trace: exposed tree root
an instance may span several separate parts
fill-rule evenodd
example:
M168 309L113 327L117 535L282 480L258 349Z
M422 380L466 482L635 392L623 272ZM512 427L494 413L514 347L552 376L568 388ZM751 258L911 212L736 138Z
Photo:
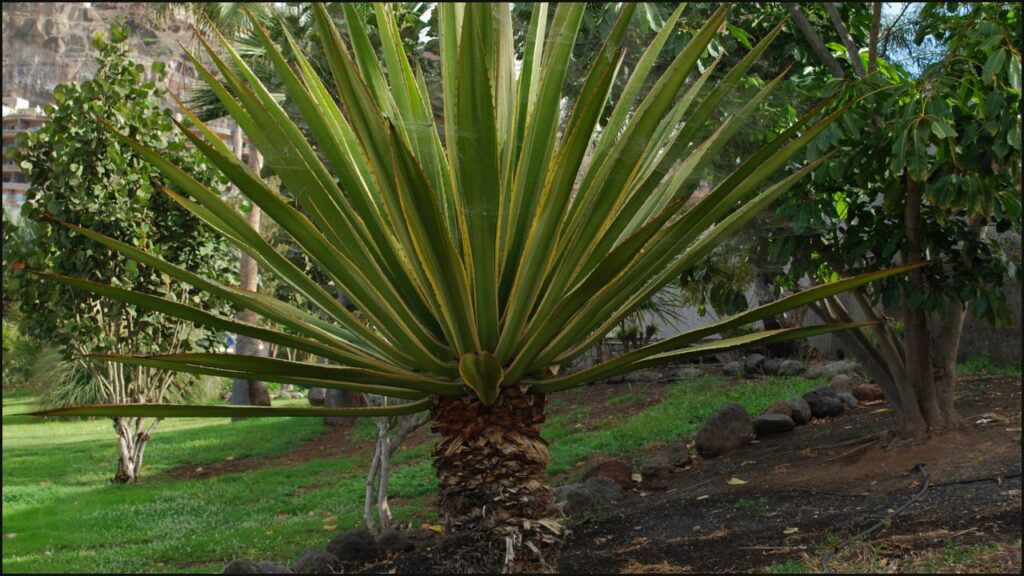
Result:
M860 452L864 451L878 443L881 439L879 438L859 445L837 456L826 459L825 462L831 462L839 460Z

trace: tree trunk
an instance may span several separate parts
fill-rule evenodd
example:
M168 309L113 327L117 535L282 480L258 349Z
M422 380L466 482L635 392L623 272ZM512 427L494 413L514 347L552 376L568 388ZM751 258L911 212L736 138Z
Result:
M271 400L265 383L253 380L235 379L230 400L232 405L271 406ZM258 291L258 268L256 262L247 254L243 252L240 258L240 289L254 292ZM261 349L260 342L256 339L242 335L237 335L235 354L259 356ZM248 223L258 232L260 228L261 210L254 202L246 218ZM250 145L249 165L258 174L262 166L262 158L255 148ZM235 155L242 158L242 145L241 130L236 126L232 135ZM255 324L258 319L256 314L249 310L242 310L236 315L239 321Z
M145 418L113 418L113 424L114 430L118 437L119 455L116 473L111 482L120 484L137 482L140 475L143 462L145 449L150 439L150 433L158 421L154 421L148 429L143 428Z
M913 294L925 294L926 288L923 269L917 268L908 273L909 287L903 289L901 311L904 328L902 339L889 324L884 314L873 305L867 287L856 288L851 292L867 320L872 321L873 341L858 329L836 333L844 347L855 356L869 374L882 389L901 419L900 436L915 438L959 428L960 420L955 408L956 364L966 313L964 304L956 300L947 300L945 313L941 322L929 317L923 302L913 302ZM906 197L904 216L905 237L902 252L904 263L909 264L925 261L921 238L921 214L924 192L922 184L915 181L907 174L904 182ZM853 321L837 298L831 297L820 304L813 304L809 307L827 323ZM982 228L978 235L984 239L989 228Z
M955 409L954 403L957 380L956 369L956 364L962 332L966 316L966 307L958 301L949 301L946 316L935 339L936 358L934 364L933 375L939 409L946 426L953 428L959 427L960 418Z
M868 70L869 74L877 71L878 52L882 2L872 2L872 21L869 35L868 58Z
M324 398L323 407L328 408L353 407L367 406L361 393L337 389L326 389L324 393ZM354 423L355 417L327 416L323 421L330 426L346 426Z
M407 437L427 421L427 413L421 412L413 415L374 418L378 431L377 443L368 473L364 501L364 521L368 530L377 534L395 525L388 501L390 470L390 459ZM364 405L376 406L381 404L381 396L364 395L363 399ZM375 507L379 518L379 525L373 514Z
M755 270L753 291L757 307L767 305L775 300L773 286L773 276L772 271L755 264ZM797 341L768 344L766 347L771 356L787 358L799 355L800 349ZM765 330L779 329L784 327L784 318L780 316L767 316L762 322Z
M902 309L904 321L904 346L908 377L916 388L918 404L930 430L934 430L945 427L946 423L939 406L933 374L927 313L923 301L915 305L910 302L913 294L924 294L926 290L923 271L919 267L908 273L909 287L902 292ZM923 254L920 237L922 192L921 184L913 180L908 173L906 177L906 201L904 223L906 235L903 250L904 259L908 265L923 262Z
M544 395L525 395L517 386L503 388L495 405L486 408L472 395L459 398L439 398L432 409L433 431L441 437L433 452L439 483L439 511L444 519L447 536L443 545L443 556L447 561L446 571L456 573L552 573L556 571L563 535L558 519L560 514L553 501L554 492L545 482L545 469L549 459L547 444L540 436L538 425L543 422Z

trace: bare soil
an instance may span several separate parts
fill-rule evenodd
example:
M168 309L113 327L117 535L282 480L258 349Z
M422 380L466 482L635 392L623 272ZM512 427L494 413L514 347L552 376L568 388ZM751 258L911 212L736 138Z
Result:
M951 546L998 543L1005 545L962 561L956 568L972 572L1020 573L1021 521L1021 379L1014 377L965 376L960 383L957 407L965 422L960 430L919 442L880 442L860 447L840 444L896 427L896 416L882 403L860 406L835 418L817 421L786 434L768 437L739 451L684 468L658 490L639 485L601 517L572 526L558 569L564 573L657 573L762 572L791 560L819 570L821 557L836 544L870 526L921 491L924 475L915 467L920 463L930 482L922 497L864 540L844 546L825 570L885 570L935 571L925 561ZM424 573L437 570L437 560L428 549L362 569L366 572ZM573 401L558 406L556 413L580 407Z
M202 464L187 464L168 469L158 476L175 480L202 480L229 474L241 473L259 469L283 466L295 466L313 460L338 458L344 455L351 455L372 453L374 442L369 440L352 440L350 433L353 424L347 423L343 425L328 427L322 434L303 443L285 453L267 457L234 459Z
M928 474L929 487L922 497L869 539L897 542L906 555L921 547L940 547L949 543L1018 542L1021 534L1021 379L1012 377L963 377L957 408L966 421L961 430L918 443L875 444L843 457L853 446L826 447L895 427L896 416L883 405L861 406L834 418L798 428L790 433L768 437L742 450L710 461L701 461L677 474L664 491L635 491L604 518L576 526L567 543L560 567L563 572L734 572L761 571L787 560L817 560L833 544L866 528L921 490L923 475L913 469L919 463ZM975 423L990 412L1000 417L985 425ZM729 484L734 477L746 484Z

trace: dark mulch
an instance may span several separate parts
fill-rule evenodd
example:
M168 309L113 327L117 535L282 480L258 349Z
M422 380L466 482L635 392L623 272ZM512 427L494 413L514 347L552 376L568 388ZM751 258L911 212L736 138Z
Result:
M869 537L874 541L898 542L898 546L909 550L940 547L953 538L957 544L1017 541L1021 532L1021 379L1009 377L964 377L957 408L967 421L963 429L924 442L877 444L844 456L852 447L832 445L895 427L896 417L884 404L864 405L836 417L767 438L740 451L708 461L701 460L677 473L662 490L648 490L637 487L606 516L573 527L560 563L562 573L651 573L761 571L790 559L816 561L827 547L824 542L841 540L869 526L920 490L922 477L913 467L922 463L929 474L930 488L889 526ZM422 548L415 553L363 568L364 572L415 573L437 571L436 548ZM981 414L996 413L1006 420L985 425L975 424ZM735 477L746 484L728 484Z

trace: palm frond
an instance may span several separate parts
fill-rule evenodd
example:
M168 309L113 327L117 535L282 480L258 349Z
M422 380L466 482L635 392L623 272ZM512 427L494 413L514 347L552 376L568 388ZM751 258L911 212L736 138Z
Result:
M412 69L390 5L374 8L375 32L381 43L380 61L360 10L343 7L348 44L323 4L310 11L327 67L318 70L286 25L253 18L250 47L264 55L257 63L236 44L219 37L217 48L200 38L205 57L188 55L222 106L241 126L295 201L288 201L232 155L196 117L199 135L186 131L193 143L244 195L282 228L318 270L312 277L279 255L216 195L169 162L125 135L118 135L189 195L172 197L256 259L283 284L308 298L318 313L204 280L141 252L85 230L80 231L119 252L251 310L277 329L251 325L120 289L57 276L47 277L218 328L233 330L332 360L337 366L215 355L111 358L129 364L364 391L413 402L391 410L426 409L432 395L473 395L490 405L505 387L521 385L543 394L612 374L734 347L860 327L850 324L760 332L710 343L704 337L757 320L758 309L550 382L541 381L549 365L569 362L667 284L764 210L787 188L818 166L795 161L805 145L845 111L825 100L741 164L698 203L686 202L700 168L737 132L777 84L775 79L704 138L705 124L779 32L773 29L713 87L710 73L695 74L695 64L727 19L730 7L721 5L647 92L642 92L653 61L682 12L671 13L602 128L601 117L620 69L626 34L637 7L626 3L582 80L583 91L566 111L562 92L584 10L581 4L559 3L549 21L546 4L534 5L521 66L517 67L508 4L438 4L443 127L435 123L430 95L420 72ZM779 301L770 311L774 314L902 270L852 278ZM257 65L271 66L288 108L261 80ZM76 414L120 414L129 408L89 407ZM348 296L360 313L356 315L329 296L338 291ZM196 408L194 415L243 414L226 408ZM183 415L188 410L138 407L150 414ZM309 411L258 409L259 414L308 415Z

